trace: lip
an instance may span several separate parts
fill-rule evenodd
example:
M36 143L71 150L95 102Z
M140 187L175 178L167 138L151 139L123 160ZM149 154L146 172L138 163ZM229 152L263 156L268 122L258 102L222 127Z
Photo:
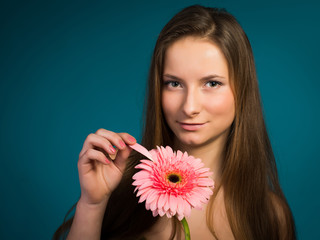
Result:
M178 122L182 129L189 131L196 131L202 128L206 123L190 123Z

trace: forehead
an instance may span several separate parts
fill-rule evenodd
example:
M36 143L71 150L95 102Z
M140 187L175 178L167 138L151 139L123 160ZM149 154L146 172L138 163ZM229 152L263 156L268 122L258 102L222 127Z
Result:
M213 74L224 75L226 78L228 75L228 69L227 62L223 54L217 45L211 41L207 39L200 38L194 37L186 37L176 41L171 45L170 45L165 54L164 69L164 73L169 73L176 74L182 77L199 77L199 75L209 74Z

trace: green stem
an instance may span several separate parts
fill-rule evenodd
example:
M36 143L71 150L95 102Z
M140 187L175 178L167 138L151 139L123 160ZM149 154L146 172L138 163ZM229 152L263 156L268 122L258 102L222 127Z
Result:
M182 222L181 220L184 229L185 237L186 240L190 240L191 239L190 236L190 232L188 224L186 219L184 218L183 217Z

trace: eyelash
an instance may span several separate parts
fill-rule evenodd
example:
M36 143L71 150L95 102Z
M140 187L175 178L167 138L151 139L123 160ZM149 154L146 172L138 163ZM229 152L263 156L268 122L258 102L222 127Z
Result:
M216 85L213 86L209 86L211 87L215 87L219 85L220 87L222 84L222 83L218 81L209 81L205 84L207 85L209 83L213 83Z
M177 81L164 81L164 85L167 86L175 88L179 86L177 85L182 85ZM221 86L222 84L221 82L217 81L209 81L204 85L208 85L206 84L210 83L210 86L208 87L213 88L217 86ZM171 85L174 84L175 84L175 86ZM214 84L214 86L211 85Z
M177 81L164 81L164 84L165 86L174 87L174 88L178 86L172 86L172 84L176 84L179 85L181 84Z

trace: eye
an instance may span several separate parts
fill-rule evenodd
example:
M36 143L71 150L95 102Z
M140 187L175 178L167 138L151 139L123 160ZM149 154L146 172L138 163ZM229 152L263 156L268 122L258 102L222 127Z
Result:
M217 81L209 81L204 85L211 88L212 88L222 85L221 82Z
M171 88L176 88L180 86L180 83L177 81L166 81L165 80L164 85Z

